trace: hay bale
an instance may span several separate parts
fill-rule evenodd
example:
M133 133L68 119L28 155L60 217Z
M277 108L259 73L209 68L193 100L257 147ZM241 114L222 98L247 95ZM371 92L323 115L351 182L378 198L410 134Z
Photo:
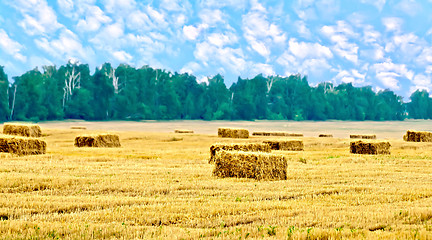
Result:
M303 151L304 149L304 145L302 140L268 140L263 142L263 143L268 144L272 150L276 150L295 151Z
M194 133L194 131L193 130L181 129L177 129L173 132L178 133Z
M406 134L406 135L402 136L405 141L416 142L432 142L432 132L418 131L414 131L408 130Z
M278 136L295 137L303 137L303 134L298 133L280 132L277 131L273 132L253 132L252 135L255 136Z
M380 154L390 154L390 150L391 144L388 142L384 142L364 141L355 141L350 143L350 152L356 154L371 154L375 155Z
M96 134L94 135L81 135L76 137L75 140L75 144L73 144L77 147L121 147L120 143L119 136L114 134Z
M18 137L2 135L0 137L0 152L10 153L20 155L30 155L45 154L47 145L45 141L36 138Z
M40 137L42 136L42 132L40 126L36 124L32 124L12 123L5 123L3 126L3 134L12 135L22 136L27 137Z
M213 174L218 177L253 178L259 180L287 180L287 159L283 156L269 153L257 152L227 151L222 150L217 152L215 158L215 167Z
M249 132L247 129L231 128L218 128L218 137L227 138L248 138L249 136Z
M71 126L70 129L79 130L85 130L88 129L84 126Z
M221 150L230 151L242 151L246 152L250 151L255 152L259 151L260 152L270 152L271 150L270 146L268 144L260 143L239 143L241 144L235 143L229 144L219 143L215 143L217 144L213 144L210 148L210 156L209 163L213 163L215 160L215 156L217 151Z
M333 135L331 134L319 134L319 138L320 137L333 138Z
M351 137L349 138L354 139L376 139L376 135L369 134L369 135L353 134L349 136Z

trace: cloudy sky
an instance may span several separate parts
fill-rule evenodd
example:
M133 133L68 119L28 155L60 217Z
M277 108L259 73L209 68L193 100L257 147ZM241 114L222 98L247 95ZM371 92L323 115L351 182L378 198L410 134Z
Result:
M223 75L228 86L239 77L252 78L257 74L286 76L297 73L307 75L311 85L324 81L331 81L335 83L351 82L356 86L372 85L376 90L390 89L406 98L417 88L432 90L432 0L218 0L162 0L158 1L120 0L1 0L0 5L0 65L4 66L9 78L20 75L36 66L49 65L65 65L70 58L89 64L92 71L106 61L116 66L121 63L127 63L135 67L146 65L175 72L188 72L194 74L201 81L218 73Z

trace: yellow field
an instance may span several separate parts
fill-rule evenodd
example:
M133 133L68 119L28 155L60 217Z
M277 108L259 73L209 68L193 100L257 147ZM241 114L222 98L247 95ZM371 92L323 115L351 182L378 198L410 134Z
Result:
M345 238L432 239L432 143L406 143L401 138L391 138L391 155L355 155L349 153L350 139L304 137L305 152L280 152L288 158L288 179L284 181L258 181L251 179L216 178L212 175L213 165L208 164L209 148L215 142L260 142L270 137L252 137L248 139L217 139L216 128L213 134L185 134L118 131L122 148L75 148L73 144L75 136L84 133L98 133L94 130L49 129L42 124L48 146L46 155L21 157L0 153L0 239L82 239L101 238L132 239L136 238L181 239L257 239L273 237L279 239L334 239Z

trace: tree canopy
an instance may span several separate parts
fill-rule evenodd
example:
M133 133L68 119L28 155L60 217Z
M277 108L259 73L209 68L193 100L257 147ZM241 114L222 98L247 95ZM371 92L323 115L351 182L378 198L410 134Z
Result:
M208 82L199 83L195 76L185 73L172 73L162 69L156 69L146 66L137 69L131 66L122 64L115 68L109 63L105 63L92 74L87 64L69 62L62 66L44 66L41 72L37 67L20 76L14 77L12 82L8 82L8 77L4 72L4 68L0 66L0 121L15 120L35 121L69 119L102 120L142 120L147 119L164 120L187 119L220 120L253 120L258 119L281 120L325 120L329 119L348 120L402 120L406 118L432 119L432 101L427 91L418 90L411 95L409 103L404 103L401 97L389 90L374 92L370 86L362 87L355 87L350 83L345 83L335 86L329 82L323 82L314 87L310 86L306 76L292 75L287 77L258 75L251 79L240 78L228 88L222 75L218 74L208 79Z

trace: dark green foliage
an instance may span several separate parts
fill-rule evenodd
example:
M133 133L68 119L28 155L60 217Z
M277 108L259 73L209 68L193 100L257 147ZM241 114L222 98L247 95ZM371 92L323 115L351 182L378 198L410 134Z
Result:
M91 75L88 65L69 61L67 64L57 69L56 66L43 66L43 74L36 68L18 77L14 77L14 81L11 85L0 65L0 121L13 120L29 120L36 121L74 118L75 119L100 120L120 119L129 120L153 119L160 120L183 119L224 120L250 120L259 119L282 120L325 120L329 119L350 120L402 120L407 117L426 119L432 118L432 102L427 91L417 91L412 94L408 104L403 103L402 98L389 90L374 92L370 86L362 87L355 87L350 83L345 83L335 86L328 82L323 82L314 87L310 86L307 79L298 74L287 77L273 76L265 77L261 74L251 79L239 79L229 88L225 85L223 76L217 75L208 79L208 83L198 83L194 75L174 73L145 66L137 69L123 64L115 68L109 63L105 63ZM71 76L76 76L75 80L71 82Z

